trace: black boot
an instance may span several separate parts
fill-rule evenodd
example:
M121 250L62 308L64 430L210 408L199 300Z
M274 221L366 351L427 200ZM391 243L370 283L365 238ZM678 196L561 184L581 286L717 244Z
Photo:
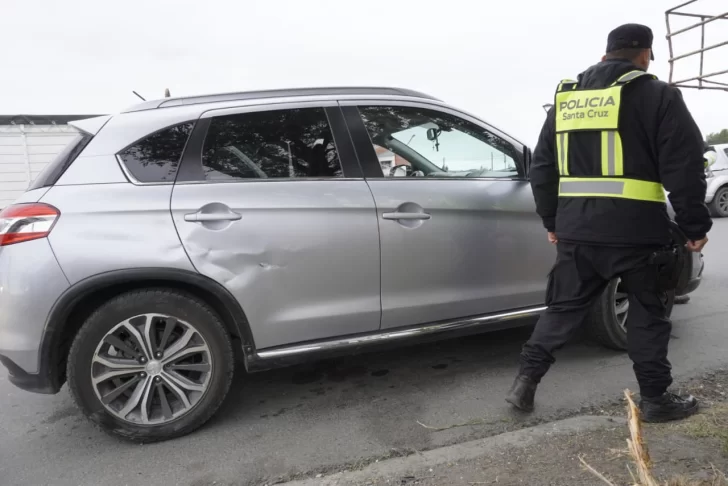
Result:
M526 412L531 412L534 408L534 401L537 384L535 381L528 377L523 375L518 375L515 380L511 389L506 397L506 401L519 410Z
M642 398L640 402L640 409L642 418L644 422L664 422L683 419L695 414L698 410L698 401L692 396L681 397L668 392L658 397L652 398Z

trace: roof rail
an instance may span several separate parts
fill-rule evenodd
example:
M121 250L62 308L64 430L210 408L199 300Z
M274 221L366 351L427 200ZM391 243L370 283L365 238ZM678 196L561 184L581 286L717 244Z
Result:
M225 93L153 100L137 104L128 108L122 112L131 112L170 107L206 103L272 98L338 95L379 95L402 96L441 101L435 97L416 91L408 89L387 87L323 87L319 88L304 88L282 89Z

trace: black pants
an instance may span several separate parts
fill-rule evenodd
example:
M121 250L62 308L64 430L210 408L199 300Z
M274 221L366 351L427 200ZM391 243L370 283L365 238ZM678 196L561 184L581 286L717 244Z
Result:
M671 323L666 314L667 295L658 288L657 266L649 264L649 256L656 248L624 248L604 247L558 242L557 261L549 275L546 300L549 309L541 316L529 341L524 345L521 356L521 373L539 382L554 362L553 352L562 347L575 333L584 322L594 302L602 293L612 278L619 277L628 295L630 307L626 323L629 356L633 362L635 372L642 396L651 397L662 395L672 383L671 366L667 358L668 346L671 330Z

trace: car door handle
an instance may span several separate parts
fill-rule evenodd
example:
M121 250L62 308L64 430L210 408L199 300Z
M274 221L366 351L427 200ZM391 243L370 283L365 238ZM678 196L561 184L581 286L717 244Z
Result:
M390 213L383 213L382 215L383 219L392 220L427 220L431 219L431 215L426 213L418 213L396 212L392 212Z
M238 221L243 217L239 214L232 211L228 213L204 213L200 212L185 214L184 216L184 220L190 222L204 222L227 221Z

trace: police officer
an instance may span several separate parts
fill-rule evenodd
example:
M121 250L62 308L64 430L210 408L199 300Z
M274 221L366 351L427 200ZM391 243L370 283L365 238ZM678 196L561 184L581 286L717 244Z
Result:
M522 350L520 372L505 400L521 410L532 411L536 388L554 360L553 354L573 336L610 280L618 276L629 295L630 311L626 322L629 352L640 389L642 417L647 421L664 421L684 418L697 411L698 403L692 396L681 397L666 392L672 382L671 369L667 356L671 325L666 312L667 292L673 284L663 277L665 266L656 264L659 255L675 255L668 250L673 243L666 203L665 189L676 214L676 222L688 240L687 249L698 253L705 246L712 221L704 201L706 189L702 137L678 90L646 72L653 57L652 49L653 33L647 26L629 23L613 30L608 37L606 53L601 62L581 73L576 80L563 80L557 87L554 106L550 109L534 153L530 176L538 212L547 231L549 241L557 246L557 260L548 277L546 302L548 307Z

